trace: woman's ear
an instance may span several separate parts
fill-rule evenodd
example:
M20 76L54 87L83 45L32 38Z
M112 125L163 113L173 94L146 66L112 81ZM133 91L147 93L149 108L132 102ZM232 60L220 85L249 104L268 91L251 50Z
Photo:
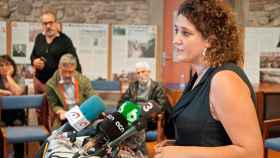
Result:
M206 42L207 40L206 47L209 48L210 48L216 39L217 39L215 35L211 35L207 37Z

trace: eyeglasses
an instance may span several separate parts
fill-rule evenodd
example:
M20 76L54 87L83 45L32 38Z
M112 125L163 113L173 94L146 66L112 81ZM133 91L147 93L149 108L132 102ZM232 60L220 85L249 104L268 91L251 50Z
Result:
M43 22L41 23L45 26L50 25L52 25L56 22L54 21L45 21L47 22Z

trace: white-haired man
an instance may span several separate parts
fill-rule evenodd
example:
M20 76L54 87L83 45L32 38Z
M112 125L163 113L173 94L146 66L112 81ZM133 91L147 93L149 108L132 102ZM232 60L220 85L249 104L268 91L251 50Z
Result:
M169 106L169 103L167 98L164 93L164 91L162 86L159 82L152 80L150 76L151 70L149 64L145 62L139 62L135 64L135 69L137 76L137 80L133 82L130 83L128 88L124 94L121 98L119 102L119 106L120 105L126 101L131 101L135 103L141 103L151 101L153 101L161 105L162 109ZM128 140L126 144L131 150L128 151L132 152L132 151L136 152L131 154L132 156L125 155L124 157L140 157L139 154L140 150L142 152L140 155L143 154L146 158L147 152L145 145L145 131L140 131L138 135ZM155 130L156 128L156 124L155 119L151 118L147 120L147 130ZM134 156L137 155L138 154L138 156Z

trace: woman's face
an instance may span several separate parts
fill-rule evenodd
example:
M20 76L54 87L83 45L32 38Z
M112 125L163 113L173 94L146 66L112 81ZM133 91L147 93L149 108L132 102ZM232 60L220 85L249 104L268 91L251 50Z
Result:
M201 34L195 27L185 16L182 15L178 15L175 24L175 36L173 42L173 44L176 50L175 53L175 61L180 62L186 62L194 64L201 64L203 57L202 53L205 48L209 48L210 46L209 42L204 38L203 38Z
M12 64L8 62L1 62L0 65L0 75L9 75L7 74L11 75L12 75L12 74L14 71Z

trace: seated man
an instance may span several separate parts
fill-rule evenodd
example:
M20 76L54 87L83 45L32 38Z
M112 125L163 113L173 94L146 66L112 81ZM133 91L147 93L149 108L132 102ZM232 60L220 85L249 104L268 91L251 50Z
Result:
M136 68L137 80L129 84L129 87L121 98L119 102L119 106L120 105L126 101L130 101L136 103L140 103L140 104L144 102L153 101L160 105L163 110L164 108L169 106L169 103L167 98L164 93L163 88L160 83L157 82L151 79L150 76L151 70L149 65L145 62L138 62L135 66ZM134 140L132 140L128 141L128 145L130 148L134 148L133 146L139 145L140 149L143 153L141 154L147 154L145 144L145 131L140 131L137 137L133 137ZM149 130L155 130L156 128L156 123L155 118L151 118L147 120L147 125L146 129ZM131 149L136 151L138 149Z
M50 79L48 80L46 85L47 89L47 97L49 105L51 106L53 111L58 117L56 117L52 124L52 129L58 128L61 124L65 122L65 112L67 111L76 105L79 105L88 98L93 95L96 95L92 87L90 80L85 76L76 71L77 62L75 57L70 54L64 54L60 59L58 69Z

